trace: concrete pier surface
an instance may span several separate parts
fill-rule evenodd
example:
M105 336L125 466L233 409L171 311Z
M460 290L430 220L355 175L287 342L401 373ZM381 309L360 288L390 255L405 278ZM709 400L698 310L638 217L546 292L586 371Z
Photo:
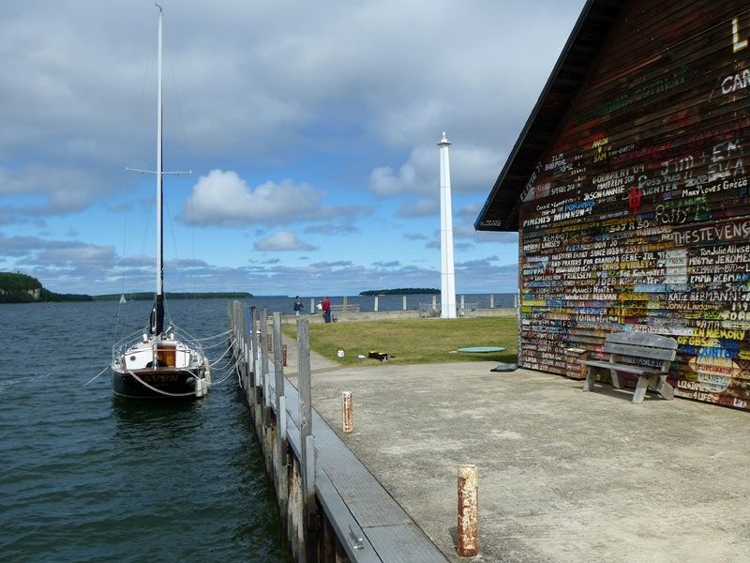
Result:
M470 561L533 563L683 563L687 562L746 563L750 560L750 418L745 412L684 400L667 401L649 394L642 405L631 404L632 393L599 387L592 393L581 392L582 382L522 369L509 373L491 372L494 362L401 366L394 362L346 369L313 353L311 360L314 407L450 561L467 561L456 556L457 467L476 463L479 471L479 555ZM341 391L353 393L353 433L341 432ZM294 382L296 344L289 340L289 360L285 373Z

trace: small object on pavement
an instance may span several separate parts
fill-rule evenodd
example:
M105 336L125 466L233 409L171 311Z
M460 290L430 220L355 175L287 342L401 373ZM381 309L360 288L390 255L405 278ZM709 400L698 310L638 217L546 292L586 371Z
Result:
M511 372L517 370L518 368L517 364L513 363L501 363L494 368L489 371L494 372Z
M505 347L491 346L478 346L474 347L469 347L459 348L456 352L463 353L486 353L501 352L505 351Z
M388 360L389 358L390 357L388 353L384 353L373 351L369 351L368 356L368 358L377 359L384 362Z

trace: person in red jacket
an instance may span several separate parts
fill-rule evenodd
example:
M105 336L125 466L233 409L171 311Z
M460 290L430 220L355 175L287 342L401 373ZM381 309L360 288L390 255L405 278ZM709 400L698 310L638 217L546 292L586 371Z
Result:
M331 305L330 300L327 295L321 303L324 319L325 323L331 323Z

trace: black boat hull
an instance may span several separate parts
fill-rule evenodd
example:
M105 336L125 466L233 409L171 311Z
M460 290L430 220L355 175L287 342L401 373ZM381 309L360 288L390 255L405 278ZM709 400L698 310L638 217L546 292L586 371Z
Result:
M113 371L112 385L114 394L119 397L133 399L189 400L200 397L196 392L196 373L184 370L171 370L169 371L152 371L135 374ZM203 378L202 372L198 377Z

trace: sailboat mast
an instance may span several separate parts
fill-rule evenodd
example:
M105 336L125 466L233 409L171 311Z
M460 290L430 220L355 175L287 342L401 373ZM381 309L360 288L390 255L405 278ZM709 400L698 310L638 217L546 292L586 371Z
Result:
M157 4L156 5L159 10L158 25L158 55L157 64L158 74L157 97L157 144L156 167L156 215L157 219L156 234L157 241L156 254L156 298L153 333L158 336L163 330L164 311L163 298L164 294L163 287L163 174L162 151L162 42L163 8Z

